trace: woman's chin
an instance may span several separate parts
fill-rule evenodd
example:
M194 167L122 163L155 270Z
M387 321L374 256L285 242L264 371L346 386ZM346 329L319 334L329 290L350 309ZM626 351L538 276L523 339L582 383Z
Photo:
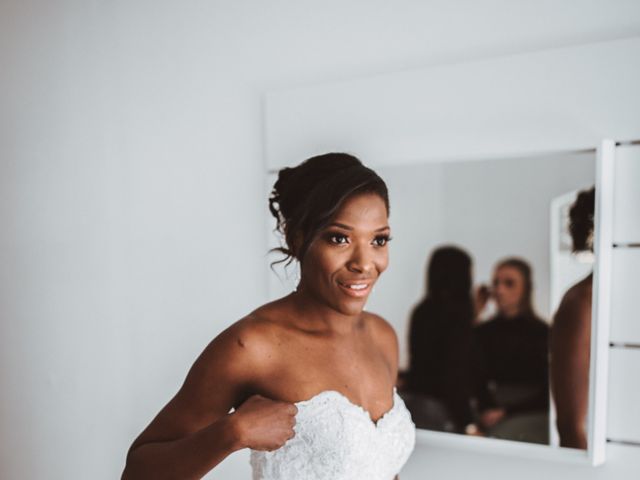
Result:
M359 315L364 309L366 302L366 298L362 298L364 299L359 299L351 301L345 302L341 302L339 305L339 311L346 315L352 316Z

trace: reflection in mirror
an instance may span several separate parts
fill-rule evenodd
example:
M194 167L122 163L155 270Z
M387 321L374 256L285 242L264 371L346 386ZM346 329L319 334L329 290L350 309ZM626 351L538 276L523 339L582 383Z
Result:
M550 347L550 368L552 392L557 418L556 422L560 445L566 447L586 449L588 445L587 438L587 424L591 328L592 284L593 275L588 265L593 262L594 237L595 187L577 193L560 226L568 225L571 249L567 248L567 243L561 243L562 236L551 239L558 244L554 257L555 274L552 278L555 284L556 294L565 291L553 319ZM585 260L582 264L578 262L571 262L572 254ZM569 289L564 287L570 283Z
M389 318L404 318L406 336L402 347L399 389L418 428L552 445L587 448L585 429L588 391L593 220L593 191L577 194L595 184L595 152L590 151L511 159L433 163L377 168L389 187L392 202L390 220L395 240L390 266L369 307Z

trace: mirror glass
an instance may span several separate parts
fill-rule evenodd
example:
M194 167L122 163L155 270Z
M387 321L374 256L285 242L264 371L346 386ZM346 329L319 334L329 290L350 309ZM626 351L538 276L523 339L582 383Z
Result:
M582 400L585 410L577 421L586 423L586 404L588 393L588 322L581 333L587 336L587 349L567 344L564 362L582 362L587 375L583 382L576 381L570 368L559 368L551 377L549 368L552 326L561 301L572 285L583 285L578 294L590 293L593 253L573 253L569 224L569 209L580 192L594 186L596 152L588 151L516 158L418 163L410 165L374 168L389 186L391 238L389 267L381 278L366 308L382 315L397 327L401 350L399 388L418 428L559 446L585 447L586 438L581 442L557 431L556 404L549 385L572 385L573 390L585 391ZM564 337L556 338L557 347L579 336L567 331Z

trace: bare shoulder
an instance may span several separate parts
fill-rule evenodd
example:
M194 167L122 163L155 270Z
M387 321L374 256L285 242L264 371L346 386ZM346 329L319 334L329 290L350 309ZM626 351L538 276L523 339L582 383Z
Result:
M231 408L236 408L254 393L256 383L270 373L272 355L273 331L268 321L258 315L249 314L230 325L209 342L191 366L182 385L176 394L163 408L134 442L130 450L144 443L179 438L203 428L229 412Z
M590 320L592 300L592 281L584 279L573 286L564 294L554 318L554 325L562 326L568 324L584 323Z
M592 291L591 282L587 282L583 280L570 288L563 296L556 314L557 319L563 320L565 317L572 318L587 316L591 314L591 307Z
M372 334L378 346L383 352L385 356L394 370L397 370L399 350L398 339L395 329L386 319L379 315L371 312L364 312L366 321L371 325Z
M263 360L264 355L268 353L272 343L274 332L273 324L269 319L254 312L252 312L232 324L215 337L204 350L203 354L210 354L216 356L223 354L230 360Z
M363 312L367 321L373 326L373 331L375 335L380 336L384 340L389 341L393 341L397 340L397 336L394 328L385 318L378 314L371 312Z
M224 373L230 382L234 379L243 384L239 391L239 397L234 399L234 403L240 403L248 396L254 393L251 388L271 373L274 357L274 347L277 343L278 324L258 309L248 314L232 324L224 330L210 342L196 361L194 367L200 363L205 370L217 370Z

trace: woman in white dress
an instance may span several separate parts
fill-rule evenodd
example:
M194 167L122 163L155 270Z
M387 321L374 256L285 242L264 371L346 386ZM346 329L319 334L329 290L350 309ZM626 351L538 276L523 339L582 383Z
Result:
M374 284L388 266L389 206L386 184L377 174L352 156L338 152L308 159L297 167L281 169L268 204L287 245L277 250L300 263L300 280L295 292L257 308L216 336L196 360L179 391L134 441L128 452L122 479L200 479L234 451L248 447L254 480L394 480L415 446L415 426L395 388L398 368L398 341L395 331L385 319L363 309Z

